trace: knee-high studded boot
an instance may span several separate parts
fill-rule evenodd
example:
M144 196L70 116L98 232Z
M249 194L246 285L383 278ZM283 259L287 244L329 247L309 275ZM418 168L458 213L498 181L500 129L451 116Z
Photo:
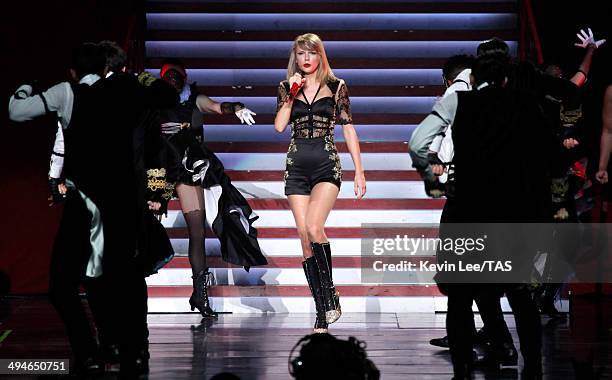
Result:
M197 308L203 317L216 317L218 314L210 308L210 303L208 295L208 288L212 283L212 273L206 268L193 277L192 275L193 283L193 292L189 300L192 311Z
M341 314L338 300L335 287L331 278L331 273L323 246L321 243L311 243L312 253L317 265L323 298L326 317L326 321L329 323L333 323L339 319Z
M331 247L329 242L325 243L322 243L323 249L324 249L329 269L330 277L333 282L333 271L332 258ZM339 301L339 297L340 293L336 288L335 295L335 301L337 306L337 310L341 315L341 306Z
M316 311L316 319L313 330L316 333L327 333L328 329L328 324L326 320L323 297L321 291L322 289L320 283L318 269L314 257L310 257L303 261L302 263L309 287L315 303Z

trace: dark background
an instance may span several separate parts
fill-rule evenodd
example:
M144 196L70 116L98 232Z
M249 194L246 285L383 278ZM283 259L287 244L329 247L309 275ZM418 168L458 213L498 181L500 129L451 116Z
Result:
M0 209L2 213L0 228L0 267L11 276L13 293L46 293L51 248L61 212L61 207L47 207L47 176L49 157L56 128L55 120L48 117L25 123L13 123L8 120L7 109L8 99L19 85L32 79L38 79L44 88L68 79L68 69L72 47L86 41L113 40L124 46L133 15L144 15L144 4L139 0L79 0L39 1L24 0L4 4L0 22L2 45L2 98L4 102L0 116L0 130L2 138L0 153ZM610 31L611 13L605 9L607 2L591 0L579 1L532 1L546 61L559 63L565 71L574 73L584 53L582 49L573 47L578 29L591 25L597 39L608 38L608 45L612 44ZM604 72L604 65L598 61L599 50L593 62ZM108 177L108 181L113 181L112 172L99 174Z

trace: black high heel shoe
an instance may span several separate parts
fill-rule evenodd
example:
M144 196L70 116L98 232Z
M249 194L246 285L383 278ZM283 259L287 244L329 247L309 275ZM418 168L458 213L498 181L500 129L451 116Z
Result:
M196 276L192 276L194 289L189 301L192 312L197 308L203 317L207 318L216 317L219 315L211 309L208 293L208 286L212 285L213 277L214 276L206 269L199 272Z

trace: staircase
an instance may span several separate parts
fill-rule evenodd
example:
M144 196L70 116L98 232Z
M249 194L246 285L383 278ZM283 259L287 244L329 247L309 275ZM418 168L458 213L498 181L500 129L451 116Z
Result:
M289 50L295 36L308 32L317 33L324 42L331 66L336 74L347 82L351 98L353 117L360 140L368 188L367 197L358 202L353 195L353 167L339 126L336 130L336 139L342 162L344 180L338 201L326 224L334 255L334 279L342 296L342 307L344 312L426 312L446 309L445 301L434 284L362 284L361 238L371 233L367 224L378 223L392 224L403 223L437 224L445 201L427 198L418 175L411 166L407 143L414 128L430 110L436 98L443 93L441 67L447 57L456 54L474 54L480 41L497 36L509 42L512 54L516 55L517 18L515 1L502 0L410 1L381 0L305 1L276 0L178 1L148 1L146 53L149 71L157 76L164 57L182 58L188 69L188 82L197 82L201 92L218 101L241 101L257 113L255 127L241 126L233 116L205 115L205 139L223 162L235 186L242 191L260 218L257 224L260 244L270 264L247 271L227 265L219 258L219 242L207 231L206 250L217 281L211 292L214 309L226 312L310 312L314 307L301 265L301 251L291 212L284 194L283 176L289 133L277 134L273 128L277 83L285 77ZM157 274L148 278L150 312L188 312L188 298L191 293L191 272L187 256L187 233L178 202L170 203L169 217L164 221L178 256Z

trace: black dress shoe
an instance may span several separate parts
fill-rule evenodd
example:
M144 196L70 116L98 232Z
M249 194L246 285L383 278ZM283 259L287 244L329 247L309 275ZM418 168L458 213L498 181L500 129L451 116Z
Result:
M543 376L541 370L531 370L527 368L526 368L522 371L521 375L521 379L524 380L542 380Z
M488 336L484 328L479 329L474 337L474 344L486 345L486 344L490 343Z
M449 348L448 339L447 335L446 337L445 335L444 337L431 339L429 343L434 346L445 348Z
M480 344L484 345L488 343L488 338L484 329L484 327L478 331L474 337L474 345ZM444 336L445 337L431 339L429 343L434 346L445 348L449 348L448 337Z
M486 365L494 366L500 369L504 367L516 367L518 364L518 353L516 349L512 343L507 342L500 346L492 348L488 351L486 355L481 362Z
M149 350L142 350L136 359L136 367L138 370L138 372L144 374L149 372L149 363L150 355L148 351Z
M74 374L79 378L83 378L93 376L100 374L104 372L104 366L102 362L99 358L95 357L88 357L81 359L76 359L74 367Z
M100 356L103 361L107 364L113 365L119 363L120 359L119 344L108 344L106 345L100 345Z
M453 368L454 375L451 380L462 380L473 379L473 365L469 363L467 364L455 365L454 363Z
M566 314L557 310L553 302L548 302L550 303L545 303L540 306L540 313L546 315L550 318L553 319L562 320L566 320L567 318Z
M136 379L143 378L147 376L149 372L149 363L150 355L147 349L140 349L136 355L132 356L128 356L124 355L121 359L120 369L119 376L120 379Z

